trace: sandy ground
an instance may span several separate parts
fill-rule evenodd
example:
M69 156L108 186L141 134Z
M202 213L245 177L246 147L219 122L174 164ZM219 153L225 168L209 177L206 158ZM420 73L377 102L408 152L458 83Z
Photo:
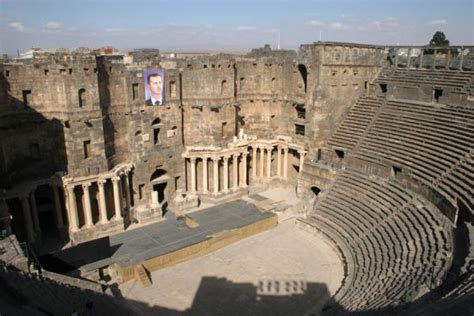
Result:
M172 315L185 313L191 315L259 315L263 314L282 315L301 315L315 306L324 303L339 287L343 277L343 267L335 252L326 244L315 236L297 227L292 219L271 230L240 241L214 253L152 273L153 286L144 289L134 280L120 286L122 294L128 301L127 305L140 314L161 314ZM270 198L281 196L284 192L260 193Z

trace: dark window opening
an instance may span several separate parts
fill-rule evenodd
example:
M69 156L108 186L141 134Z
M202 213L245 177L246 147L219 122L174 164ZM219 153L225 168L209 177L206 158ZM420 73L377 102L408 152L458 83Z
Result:
M225 137L226 131L227 122L223 122L221 128L221 136L224 137Z
M87 73L89 72L89 68L84 68L84 72Z
M305 126L300 124L295 124L295 133L296 135L300 135L304 136L305 134Z
M49 74L49 70L48 69L44 69L44 75L48 76L47 75Z
M304 105L298 104L296 107L297 114L297 118L300 119L305 119L306 117L306 108L305 110Z
M72 75L73 71L73 69L71 68L69 68L69 75Z
M138 83L132 83L132 99L135 100L138 98Z
M401 174L402 170L402 168L397 166L392 166L393 177L394 175L395 177Z
M61 75L65 75L66 73L66 69L60 69L59 72Z
M154 143L155 145L160 143L159 137L160 129L161 128L154 128L153 131L153 135Z
M10 75L10 71L8 70L7 69L5 73L6 77L9 77Z
M320 147L317 152L317 161L320 161L322 158L322 150Z
M382 93L386 94L387 92L387 84L380 84L380 86Z
M368 82L366 81L364 81L364 89L367 90L368 84Z
M315 196L319 196L318 195L321 191L318 187L314 186L312 188L311 186L311 191L313 192Z
M90 149L91 141L89 140L87 140L83 142L84 155L84 159L85 159L89 158L91 151L90 153Z
M23 90L22 93L23 99L23 103L26 107L27 106L30 104L29 100L30 101L31 90Z
M308 92L307 91L307 70L305 66L301 64L299 66L298 64L298 69L301 76L301 78L303 82L304 93Z
M340 149L335 149L335 152L338 158L340 159L344 159L344 155L345 155L344 151Z
M80 88L82 89L79 89L78 94L79 103L79 107L81 107L85 106L85 96L86 90L84 88Z
M440 102L439 101L439 99L443 94L443 90L441 89L434 89L433 92L433 98L436 103Z
M139 200L142 200L144 197L144 186L146 185L142 184L139 184L138 189Z

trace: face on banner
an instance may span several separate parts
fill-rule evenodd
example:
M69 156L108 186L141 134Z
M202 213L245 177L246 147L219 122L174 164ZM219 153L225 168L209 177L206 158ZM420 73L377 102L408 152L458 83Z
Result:
M164 95L163 97L164 87L164 70L145 70L144 74L145 86L145 98L146 105L150 106L159 105L163 105L164 101Z

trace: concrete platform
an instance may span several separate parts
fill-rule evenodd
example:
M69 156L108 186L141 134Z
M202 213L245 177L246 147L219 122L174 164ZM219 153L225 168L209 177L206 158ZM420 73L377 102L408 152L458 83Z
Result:
M151 270L155 270L157 264L169 266L174 261L181 262L189 255L193 256L220 248L228 244L277 225L277 220L274 214L259 212L254 205L241 200L237 200L191 213L186 216L198 225L194 228L190 228L182 222L171 219L140 227L121 233L89 242L49 255L56 262L61 262L70 267L78 268L84 273L110 266L115 267L115 272L119 272L119 281L125 281L129 279L125 268L131 269L137 264L142 264L147 261L169 255L165 262L155 262L151 265L144 265ZM185 254L176 254L183 249L187 250ZM191 251L189 247L196 247L195 251ZM216 242L220 242L219 246Z

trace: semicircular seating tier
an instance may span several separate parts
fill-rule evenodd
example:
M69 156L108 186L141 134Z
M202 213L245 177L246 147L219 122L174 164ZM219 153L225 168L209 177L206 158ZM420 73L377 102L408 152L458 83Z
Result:
M404 100L386 99L375 97L362 97L354 106L329 140L328 145L345 149L355 158L368 163L383 166L394 165L403 169L410 178L436 191L454 206L458 208L463 207L474 215L474 107L436 104Z
M331 314L340 311L359 311L378 310L408 302L425 290L437 286L444 278L451 265L453 248L452 225L446 217L433 205L394 181L368 175L356 170L346 169L340 173L331 187L317 197L312 210L305 219L299 219L303 224L321 233L336 249L340 255L345 267L345 276L343 284L334 297L336 303L326 313Z

